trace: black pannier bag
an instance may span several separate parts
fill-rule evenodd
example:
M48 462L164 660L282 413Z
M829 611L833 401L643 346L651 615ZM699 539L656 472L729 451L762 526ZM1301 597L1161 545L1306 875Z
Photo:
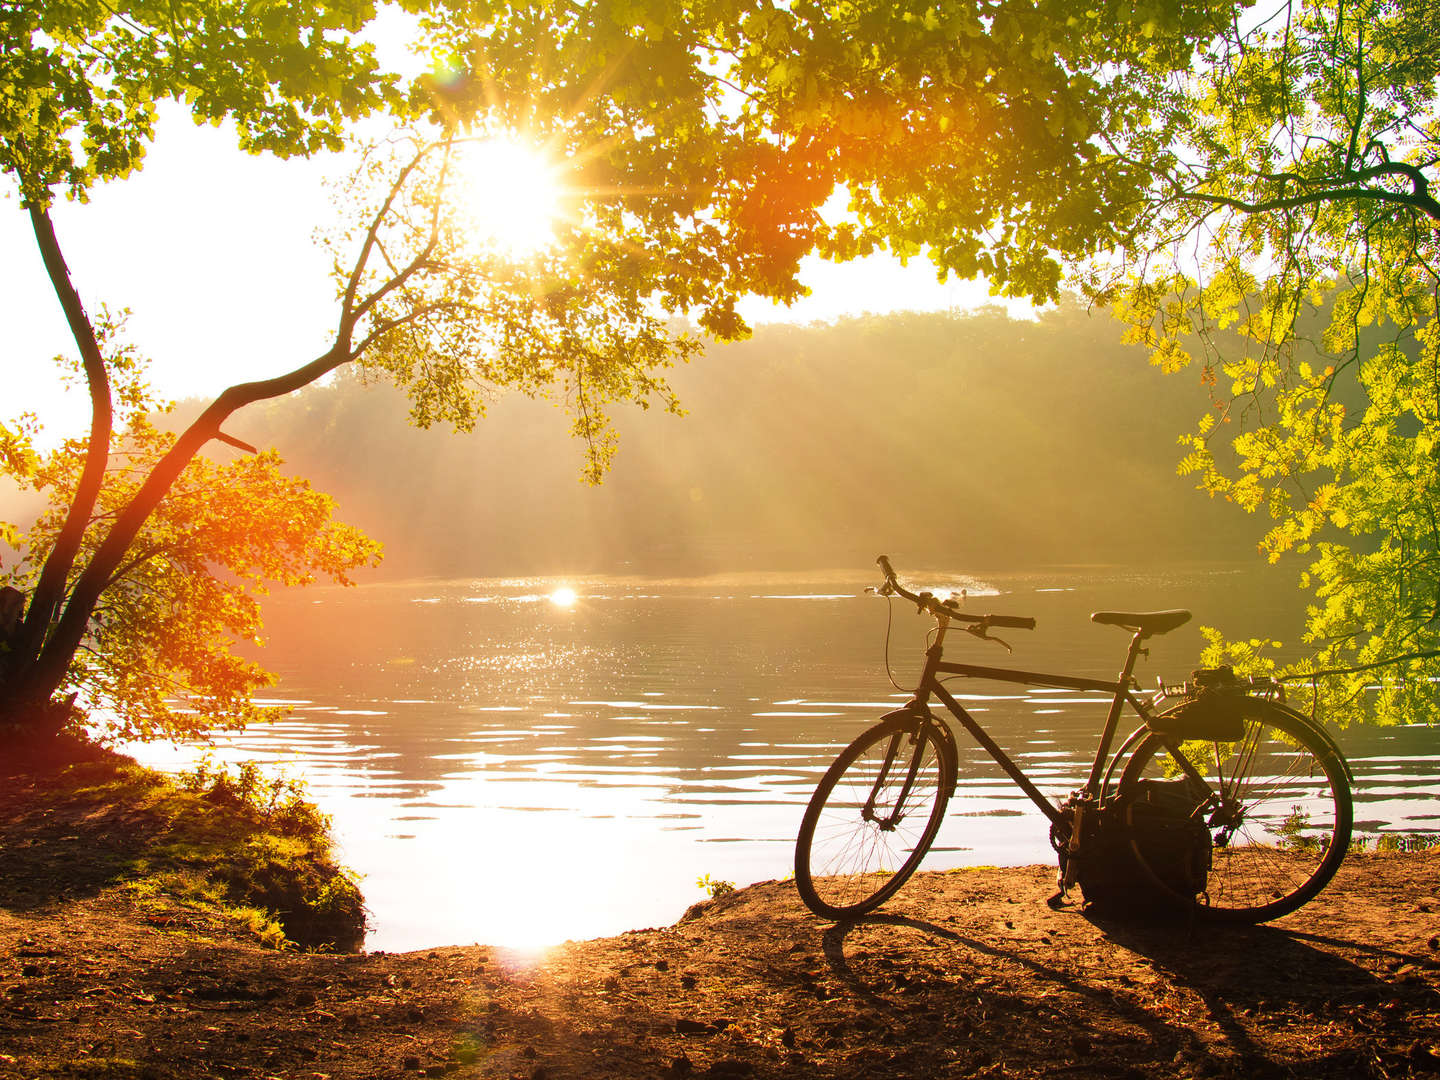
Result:
M1183 903L1203 893L1210 867L1212 839L1199 811L1199 801L1190 793L1186 777L1172 780L1145 779L1099 812L1087 814L1078 852L1061 852L1062 876L1068 859L1076 860L1075 879L1088 906L1105 915L1130 916L1174 913ZM1149 873L1138 863L1135 847L1143 854Z
M1211 863L1212 838L1188 779L1181 777L1172 780L1143 779L1122 799L1122 808L1132 838L1150 870L1174 897L1188 900L1203 892Z
M1259 715L1264 703L1247 696L1245 685L1236 679L1232 667L1228 666L1197 670L1192 673L1192 681L1197 691L1187 700L1147 721L1147 725L1154 731L1184 740L1197 739L1220 741L1237 741L1244 735L1244 719Z

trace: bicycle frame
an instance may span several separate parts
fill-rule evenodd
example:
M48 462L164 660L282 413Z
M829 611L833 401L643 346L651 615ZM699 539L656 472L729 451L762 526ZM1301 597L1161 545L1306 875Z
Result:
M1133 671L1137 658L1143 651L1144 634L1136 632L1131 639L1122 671L1115 681L943 661L943 645L950 621L938 615L936 637L926 652L926 664L914 696L905 708L934 719L928 703L936 697L985 751L1055 825L1063 824L1068 815L1051 802L942 684L940 675L951 675L1027 685L1108 693L1113 696L1088 779L1082 790L1098 801L1102 795L1104 779L1110 774L1106 767L1124 706L1127 702L1143 720L1150 718L1149 703L1134 692Z

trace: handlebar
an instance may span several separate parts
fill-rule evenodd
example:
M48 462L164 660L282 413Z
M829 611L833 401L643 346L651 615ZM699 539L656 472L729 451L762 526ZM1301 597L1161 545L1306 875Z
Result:
M987 615L974 615L959 611L958 602L952 599L942 601L927 591L916 593L909 590L900 584L887 555L879 555L876 561L884 573L885 581L878 591L883 595L897 595L916 604L919 610L928 612L933 616L959 622L978 624L983 628L994 627L1004 627L1024 629L1035 629L1036 623L1035 618L991 614Z

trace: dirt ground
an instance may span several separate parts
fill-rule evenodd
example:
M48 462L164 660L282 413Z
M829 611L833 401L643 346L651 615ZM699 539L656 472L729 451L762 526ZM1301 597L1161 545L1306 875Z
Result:
M852 925L835 925L809 915L788 882L763 883L696 907L678 924L523 955L481 946L396 954L327 955L263 950L214 917L138 910L109 890L38 899L0 883L0 1078L362 1078L448 1076L460 1078L913 1077L1407 1077L1440 1075L1440 852L1355 856L1319 900L1281 921L1256 929L1102 923L1079 909L1050 910L1048 868L982 869L918 875L882 912Z

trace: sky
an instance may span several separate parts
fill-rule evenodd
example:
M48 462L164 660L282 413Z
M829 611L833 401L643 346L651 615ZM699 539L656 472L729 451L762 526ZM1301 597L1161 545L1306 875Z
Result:
M239 152L230 131L195 125L176 108L169 109L139 174L98 188L87 205L60 201L52 215L76 287L93 319L103 303L113 312L129 307L128 338L150 359L151 382L167 397L212 396L236 381L275 376L311 359L327 348L337 305L326 257L311 236L317 225L334 219L325 179L344 170L339 158L285 161ZM9 189L0 203L0 368L4 373L0 420L31 410L41 415L52 438L71 428L83 431L89 412L83 391L59 386L51 357L76 352L44 270L27 217ZM920 258L904 268L890 257L841 266L811 260L804 273L813 295L788 309L755 299L744 310L751 322L828 320L866 312L965 309L996 302L983 282L937 282L929 262ZM1012 305L1015 314L1028 313L1028 305Z

